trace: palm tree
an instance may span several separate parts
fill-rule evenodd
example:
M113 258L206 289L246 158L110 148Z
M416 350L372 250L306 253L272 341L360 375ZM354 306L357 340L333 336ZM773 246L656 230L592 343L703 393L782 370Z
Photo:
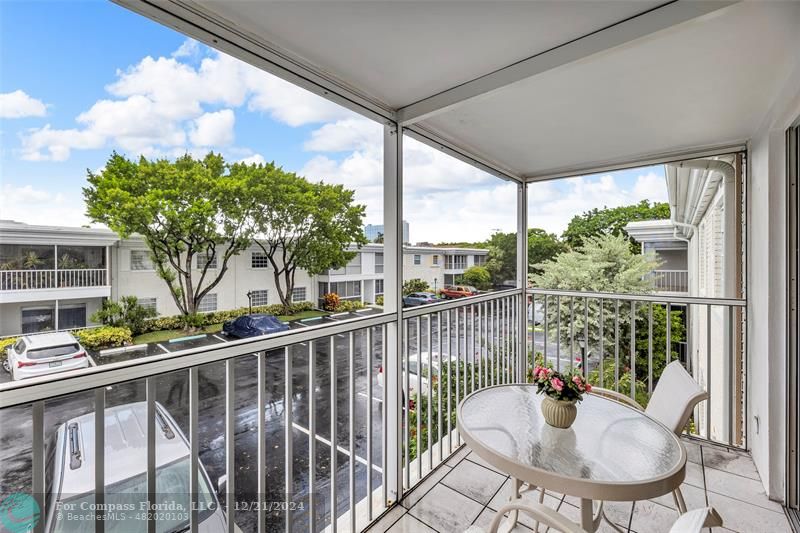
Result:
M39 267L45 264L44 259L40 258L38 254L34 251L30 251L23 257L23 267L26 269L32 269L36 270Z

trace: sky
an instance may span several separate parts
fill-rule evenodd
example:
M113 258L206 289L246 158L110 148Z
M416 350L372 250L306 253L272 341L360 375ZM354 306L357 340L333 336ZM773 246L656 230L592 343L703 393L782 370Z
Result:
M131 157L174 158L187 152L199 157L211 150L222 153L228 161L271 162L311 179L343 184L356 191L356 200L366 206L366 223L382 224L382 126L357 114L109 2L94 1L36 2L0 1L0 217L32 224L88 225L81 193L87 170L101 170L113 150ZM404 218L410 222L411 241L447 242L484 240L495 231L516 231L516 187L409 138L404 143ZM560 234L573 216L589 209L625 205L643 200L666 201L663 167L657 166L534 184L529 191L529 225Z

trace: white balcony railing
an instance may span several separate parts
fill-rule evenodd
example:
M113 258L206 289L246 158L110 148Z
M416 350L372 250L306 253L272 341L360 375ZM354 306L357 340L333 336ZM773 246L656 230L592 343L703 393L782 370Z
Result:
M65 288L97 287L107 285L107 271L103 268L95 268L91 269L27 270L0 270L0 291L11 291Z
M293 513L254 504L244 508L222 505L228 519L245 531L320 530L331 524L331 501L336 501L335 515L341 531L360 531L403 494L413 488L422 475L441 464L461 444L455 428L455 410L460 399L473 390L490 384L515 381L521 367L513 318L523 292L509 291L415 309L404 314L400 336L404 344L398 364L413 371L413 361L423 362L423 380L415 380L413 372L389 370L384 359L388 327L396 325L396 314L384 314L296 329L265 337L236 341L107 364L61 375L0 384L0 414L10 427L33 427L32 433L10 435L9 449L27 459L4 468L4 487L30 491L39 501L43 523L55 512L52 499L45 498L54 466L46 457L59 429L80 421L88 426L80 434L94 436L90 450L103 449L116 408L137 402L145 416L146 464L140 465L145 479L155 480L157 440L166 423L163 411L168 412L185 435L191 465L203 465L212 481L227 475L227 483L212 489L222 501L241 501L243 494L259 502L290 501L299 505ZM91 470L80 477L91 481L86 491L113 500L113 488L106 484L107 472L115 467L115 454L86 454L81 463ZM397 391L396 400L387 397L387 389ZM398 386L384 388L392 379ZM433 413L426 406L439 405Z
M659 292L688 293L688 270L653 270L647 277L653 281L655 290Z
M533 323L529 327L533 352L558 368L578 366L597 385L628 394L642 405L646 404L665 365L678 359L711 397L696 408L687 431L691 436L741 448L746 447L744 392L746 388L746 358L743 320L746 301L737 299L718 299L658 294L644 295L529 289L529 318Z
M528 350L523 350L523 291L514 289L404 310L401 324L393 313L340 321L323 319L319 324L263 337L234 341L107 364L61 375L0 384L0 413L7 428L26 427L33 431L4 432L4 446L23 459L6 465L3 481L7 491L29 491L40 501L43 522L54 512L52 500L47 498L53 465L46 460L57 430L83 416L94 441L91 450L104 448L112 411L133 401L146 404L146 464L140 465L155 490L157 436L165 423L157 414L166 410L186 437L191 465L203 465L211 480L227 477L227 482L211 488L230 521L245 531L324 530L335 520L340 531L361 531L454 452L462 442L455 423L455 408L466 395L485 386L523 381L535 360L525 352L538 353L558 367L579 364L586 374L604 368L596 377L599 385L647 398L662 368L657 342L668 359L679 358L712 395L694 414L690 434L742 446L737 425L743 380L735 339L743 301L694 298L529 290ZM80 458L93 471L81 477L92 481L87 490L106 498L114 496L105 476L116 460L114 453ZM258 504L288 500L294 511ZM664 332L655 331L666 316L675 317ZM732 333L722 343L715 332L720 327ZM226 502L254 500L252 506L226 505Z

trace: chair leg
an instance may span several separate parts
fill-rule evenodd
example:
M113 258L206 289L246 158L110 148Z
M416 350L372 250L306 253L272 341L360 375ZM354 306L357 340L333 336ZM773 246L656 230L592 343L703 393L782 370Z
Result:
M539 504L543 504L544 499L545 495L545 490L542 486L539 489ZM538 520L537 519L534 523L534 533L538 533L539 531L539 525L540 525Z
M679 515L685 514L687 510L684 498L679 487L673 491L673 496Z

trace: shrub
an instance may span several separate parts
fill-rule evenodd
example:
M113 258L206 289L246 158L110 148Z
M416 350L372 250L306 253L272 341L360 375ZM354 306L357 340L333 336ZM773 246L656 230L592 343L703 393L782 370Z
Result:
M349 312L358 310L363 309L366 307L361 301L357 300L340 300L338 304L335 309L336 312Z
M375 300L375 304L381 306L385 305L384 304L384 296L382 295L380 296L378 296Z
M465 271L462 277L462 282L475 287L480 290L486 290L491 288L491 275L488 269L482 266L473 266Z
M419 278L416 278L405 281L402 288L403 295L407 295L414 292L426 292L430 290L430 288L427 282Z
M324 310L334 312L339 308L340 303L340 299L337 293L328 293L323 296L324 301L323 308Z
M137 296L124 296L116 302L109 300L104 300L101 309L92 314L90 318L93 322L99 322L105 325L117 327L127 327L135 335L142 333L145 329L145 321L158 315L154 309L145 307L139 304Z
M131 330L126 327L102 326L101 327L78 330L73 331L73 334L85 348L92 350L97 350L102 348L117 347L132 344L133 338Z
M205 313L197 313L190 319L190 327L203 327L225 322L250 313L250 308L246 307L230 310L223 310ZM305 301L291 304L287 309L281 304L276 304L264 306L252 306L252 313L264 313L278 316L286 314L291 315L314 309L312 302ZM183 328L188 320L180 315L171 316L159 317L145 321L143 332L159 331Z

